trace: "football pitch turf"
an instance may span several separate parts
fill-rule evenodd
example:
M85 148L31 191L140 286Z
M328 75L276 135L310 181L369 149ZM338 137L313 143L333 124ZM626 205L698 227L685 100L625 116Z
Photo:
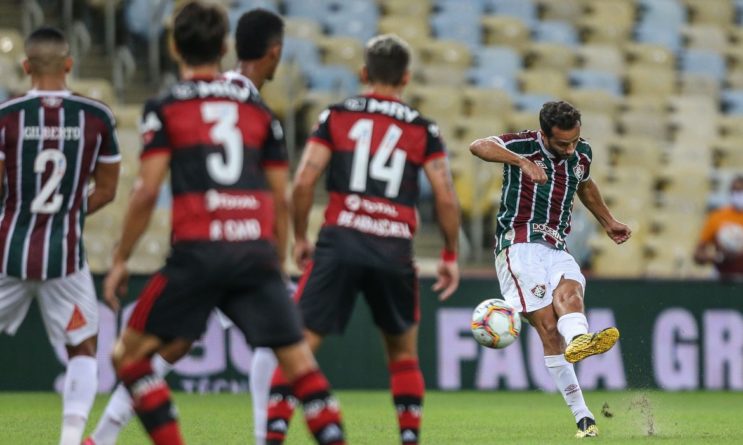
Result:
M597 439L583 439L608 444L642 443L685 444L743 444L743 393L705 392L672 393L629 392L592 392L586 394L587 401L597 418L600 434ZM429 391L425 402L422 435L423 443L432 445L489 444L552 444L575 443L575 424L559 394L531 392L451 392ZM176 393L175 397L185 438L188 444L212 445L253 444L249 394L210 394L204 396ZM0 393L0 444L44 445L57 443L61 402L60 397L52 393ZM350 445L397 445L396 422L388 393L383 391L338 391ZM286 445L312 444L300 417L295 415ZM124 431L118 444L127 445L149 444L139 424L131 424ZM89 431L101 415L108 396L98 396L88 426ZM609 418L601 414L603 404L608 404Z

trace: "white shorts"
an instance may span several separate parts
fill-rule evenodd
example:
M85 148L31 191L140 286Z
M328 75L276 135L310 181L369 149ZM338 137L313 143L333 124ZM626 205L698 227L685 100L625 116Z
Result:
M13 336L25 318L33 298L37 297L43 320L48 336L53 344L62 341L67 345L74 346L78 345L84 340L97 334L99 317L96 293L89 270L86 267L77 273L64 277L42 281L32 280L24 280L15 277L0 275L0 331Z
M585 291L585 279L573 257L565 251L556 249L542 243L519 243L506 248L497 255L495 265L502 295L505 300L520 312L530 313L552 304L554 290L563 278L578 281Z

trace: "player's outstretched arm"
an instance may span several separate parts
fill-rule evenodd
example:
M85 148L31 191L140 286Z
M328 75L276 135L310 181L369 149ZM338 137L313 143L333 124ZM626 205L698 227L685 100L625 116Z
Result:
M119 301L117 293L125 293L126 280L128 275L126 264L137 242L147 228L160 191L160 187L165 178L168 171L170 160L170 153L159 153L150 155L142 159L139 174L131 194L128 208L125 215L121 238L114 251L112 266L104 281L103 290L105 302L114 310L119 310Z
M424 171L432 186L438 223L443 234L445 245L437 272L438 278L433 287L433 291L440 292L439 297L441 301L448 299L456 290L459 284L459 272L456 257L458 250L458 236L460 228L460 214L459 205L452 182L450 171L446 157L438 157L424 164Z
M547 182L547 176L544 170L533 162L524 157L509 150L498 142L498 138L492 137L478 139L471 143L469 147L472 154L477 157L488 162L508 164L520 168L527 177L538 184L543 184Z
M307 239L307 231L310 211L313 203L314 188L319 178L326 168L331 158L331 152L329 148L322 144L310 141L306 146L294 179L292 194L292 219L294 230L295 245L293 251L293 256L300 269L304 269L311 256L312 248Z
M631 229L626 225L616 220L611 213L602 196L596 183L590 178L579 184L577 191L578 197L585 206L594 216L606 231L607 235L617 244L623 243L629 239L631 235Z
M283 268L285 261L287 249L288 236L289 212L288 182L289 178L288 168L285 165L280 167L269 167L265 169L266 178L273 197L275 218L274 227L274 235L276 239L276 245L279 257L279 261Z
M120 169L120 162L108 163L98 162L93 173L94 185L94 189L88 198L87 213L89 215L94 213L115 199Z

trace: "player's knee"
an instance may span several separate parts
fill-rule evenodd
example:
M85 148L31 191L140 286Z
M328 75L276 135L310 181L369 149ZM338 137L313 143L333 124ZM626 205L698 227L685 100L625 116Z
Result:
M569 306L582 305L582 290L579 284L574 285L570 284L561 286L553 292L553 301L560 306Z
M83 356L96 357L96 337L94 336L86 339L77 345L72 346L68 344L66 348L68 354L68 358L79 356Z

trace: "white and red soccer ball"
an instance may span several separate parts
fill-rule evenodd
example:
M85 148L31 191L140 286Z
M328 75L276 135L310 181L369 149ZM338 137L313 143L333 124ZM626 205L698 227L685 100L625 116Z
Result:
M510 305L501 299L489 299L480 303L473 312L471 325L472 333L477 342L483 346L498 349L504 348L510 345L520 336L521 324L520 314Z

